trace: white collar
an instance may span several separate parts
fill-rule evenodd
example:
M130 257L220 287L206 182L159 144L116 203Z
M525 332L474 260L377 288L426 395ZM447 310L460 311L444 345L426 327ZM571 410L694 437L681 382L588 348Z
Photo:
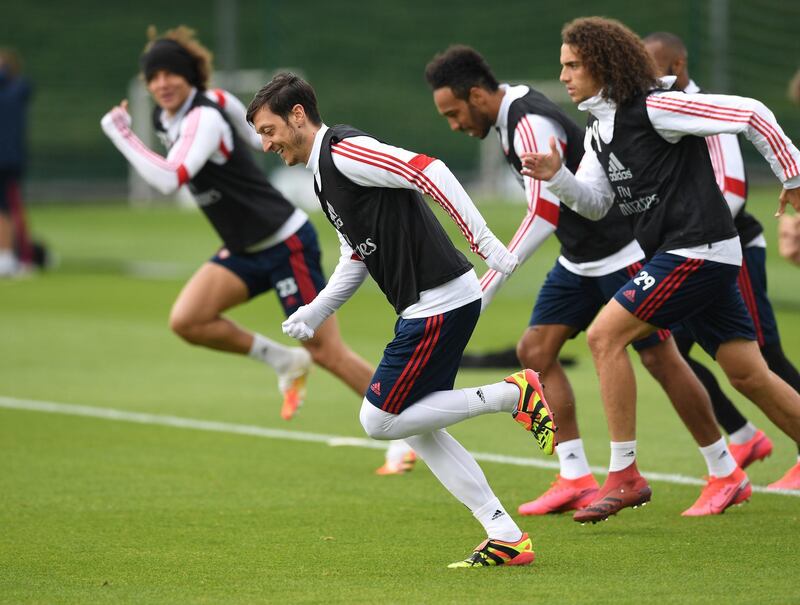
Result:
M662 88L666 90L670 90L673 86L677 80L677 76L672 75L668 76L664 76L657 79L660 88Z
M607 100L602 97L602 89L594 96L582 102L578 105L578 109L582 111L588 111L599 118L604 115L615 113L617 107L615 102L611 100ZM677 78L676 76L665 76L657 79L658 86L667 90L671 89Z
M504 83L499 86L504 93L498 112L497 118L494 126L503 133L507 128L508 118L508 114L511 104L516 100L527 94L530 90L528 86L522 85L512 86L506 83Z
M613 115L616 110L616 103L611 100L603 99L602 90L595 95L585 100L578 104L578 109L581 111L588 111L598 118L608 115Z
M319 170L319 158L323 139L329 128L323 123L315 136L311 151L306 166L306 168L314 174L317 174Z
M700 88L691 78L687 86L682 90L686 93L692 94L700 92Z

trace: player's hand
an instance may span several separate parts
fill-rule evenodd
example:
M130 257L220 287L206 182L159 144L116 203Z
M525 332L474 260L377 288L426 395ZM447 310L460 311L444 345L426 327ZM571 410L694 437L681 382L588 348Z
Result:
M521 172L525 176L544 181L550 181L560 169L562 165L561 155L558 153L556 138L552 135L549 140L550 146L550 153L523 153L520 157L523 166Z
M800 265L800 214L792 215L785 214L780 217L778 233L778 250L780 255L784 258L797 265Z
M101 121L101 124L105 130L113 125L121 126L125 129L130 129L133 120L128 112L128 103L127 99L123 99L119 105L115 106L107 113L105 115Z
M485 261L490 268L501 273L509 275L516 269L520 262L518 257L507 249L497 238L484 247Z
M285 320L282 324L282 329L285 334L293 338L303 341L313 338L316 330L326 318L310 304L302 306Z
M784 189L779 198L779 207L775 214L776 217L783 215L787 204L791 204L794 208L796 212L800 212L800 188L795 188L793 189Z

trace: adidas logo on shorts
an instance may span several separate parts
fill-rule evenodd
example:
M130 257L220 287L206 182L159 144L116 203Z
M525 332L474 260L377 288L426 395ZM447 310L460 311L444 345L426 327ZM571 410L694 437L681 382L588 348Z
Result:
M380 396L381 394L381 385L379 381L370 385L370 389L375 395Z
M623 292L623 296L631 302L635 301L636 290L630 289L632 290L627 290Z

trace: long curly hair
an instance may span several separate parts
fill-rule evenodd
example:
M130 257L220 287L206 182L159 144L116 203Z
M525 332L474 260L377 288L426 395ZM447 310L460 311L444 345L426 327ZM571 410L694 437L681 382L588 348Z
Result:
M602 97L621 105L658 85L655 66L642 41L633 31L617 20L598 17L587 17L573 20L565 25L562 31L562 41L574 49L589 72L602 86Z
M195 30L183 25L167 30L163 34L159 34L155 25L150 25L147 30L148 41L142 52L147 53L155 42L159 39L170 39L178 43L195 59L197 72L201 86L197 87L203 90L208 89L213 71L213 53L197 40Z

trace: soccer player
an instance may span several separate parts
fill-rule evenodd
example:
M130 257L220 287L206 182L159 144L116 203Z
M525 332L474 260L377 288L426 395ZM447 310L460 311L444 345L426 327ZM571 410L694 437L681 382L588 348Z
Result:
M741 246L730 211L716 183L704 136L741 132L756 145L783 184L778 214L790 203L800 209L800 154L763 104L750 98L669 91L669 83L657 80L654 65L640 39L619 21L595 17L573 20L562 29L561 80L579 109L590 112L583 160L576 175L564 167L554 138L547 151L523 156L524 174L546 181L562 202L589 218L600 219L614 207L630 218L636 237L648 259L642 269L617 291L587 332L596 367L611 438L613 464L620 470L609 473L594 502L574 515L576 521L596 521L638 501L641 490L650 488L635 466L636 404L635 379L626 350L628 343L683 321L699 344L720 364L734 387L764 410L770 419L796 441L800 441L800 394L770 371L759 350L752 322L736 283L742 260ZM622 453L631 454L621 462Z
M538 498L519 507L520 514L537 515L581 509L593 500L599 487L591 472L577 426L574 392L557 357L566 340L585 330L599 310L641 266L645 256L635 240L627 219L619 213L610 213L598 222L583 217L562 204L543 181L521 175L520 155L547 147L550 136L557 138L559 151L570 169L576 170L583 155L583 131L553 103L529 86L499 84L483 57L472 48L455 45L429 62L425 72L438 112L448 120L451 128L483 139L493 127L498 134L505 157L524 190L529 209L509 247L524 263L552 233L561 242L561 253L539 293L530 322L519 343L518 352L522 366L540 369L542 382L548 386L548 401L559 422L559 442L556 449L561 467L553 486ZM715 424L708 396L680 355L665 329L633 344L636 351L668 370L658 375L660 382L697 441L711 475L726 478L703 491L698 501L683 514L694 516L722 513L734 500L714 495L729 484L746 485L747 478L728 454L727 447ZM507 277L491 270L481 280L484 310ZM642 493L643 502L650 495Z
M25 141L27 121L27 110L32 94L31 82L21 74L21 63L18 53L11 49L0 49L0 278L13 276L21 273L28 269L33 261L33 247L28 237L21 192L21 181L25 168L27 156Z
M499 273L511 273L519 262L493 234L458 181L441 161L383 143L351 126L326 126L321 118L312 86L292 73L280 73L258 92L248 108L247 118L261 137L264 151L277 153L288 166L303 163L314 175L315 190L325 214L340 236L341 258L326 288L310 303L301 307L283 323L284 332L301 340L312 337L325 319L354 294L369 273L398 314L394 340L388 344L361 406L360 419L367 434L374 439L405 439L441 482L482 524L488 536L469 557L449 567L473 567L529 564L534 560L531 538L518 527L495 496L477 462L444 428L471 417L485 413L508 412L533 434L542 450L552 454L555 427L535 371L523 370L498 383L453 391L459 361L480 314L481 288L469 261L454 247L420 194L430 195L455 220L471 249Z
M281 414L286 419L291 418L304 398L306 377L312 360L334 374L360 395L372 374L372 368L342 342L335 317L331 317L303 347L288 347L240 326L222 313L274 288L287 316L313 299L325 285L316 233L304 212L293 207L268 181L254 162L247 145L260 149L260 141L245 120L245 108L237 98L225 90L208 88L212 69L210 52L196 39L193 31L181 25L158 38L151 27L150 40L140 58L141 74L156 105L153 119L156 132L169 151L165 157L146 147L133 132L125 100L102 117L102 130L147 182L166 195L187 184L203 212L224 243L210 260L202 265L184 287L171 309L170 324L173 331L187 342L217 350L246 355L275 369L284 398Z
M724 133L706 138L717 183L731 211L743 248L743 264L737 281L747 308L753 320L759 348L770 369L796 390L800 390L800 374L783 352L774 311L767 295L766 257L766 242L760 222L745 210L748 188L742 155L736 135ZM682 354L709 392L716 417L729 436L731 453L742 468L767 457L772 451L771 440L744 417L721 389L714 375L704 366L689 356L694 341L685 329L673 334ZM702 92L689 75L686 47L680 37L668 32L658 32L648 35L644 40L645 46L656 65L658 76L676 76L673 89L693 93ZM768 486L775 489L800 489L800 456L797 462L781 479Z

